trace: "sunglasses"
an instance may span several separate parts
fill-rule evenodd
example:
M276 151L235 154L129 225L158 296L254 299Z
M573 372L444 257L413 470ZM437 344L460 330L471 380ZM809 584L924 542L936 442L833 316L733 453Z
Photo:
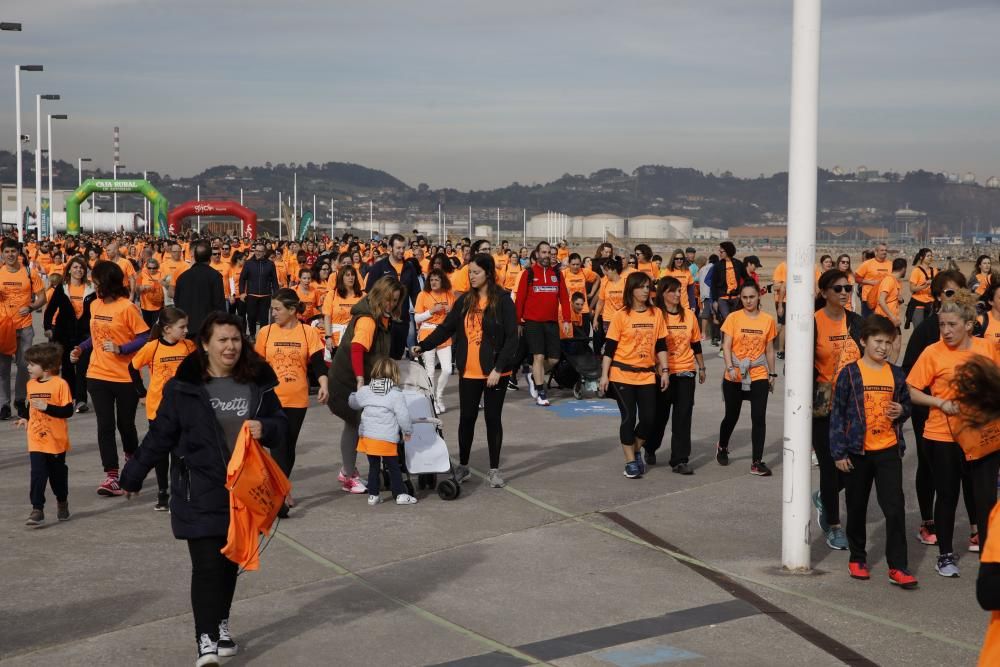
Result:
M222 248L225 252L225 250L229 250L231 249L230 246L225 246Z
M848 284L849 285L834 285L829 288L833 291L838 294L845 292L849 294L853 292L853 286Z
M680 257L675 257L674 260L675 262L680 261L686 261L686 258L682 256L678 256Z
M943 296L949 297L950 298L955 296L957 292L955 289L951 289L949 288L942 291Z
M214 252L213 251L212 256L219 256L222 254L219 252Z

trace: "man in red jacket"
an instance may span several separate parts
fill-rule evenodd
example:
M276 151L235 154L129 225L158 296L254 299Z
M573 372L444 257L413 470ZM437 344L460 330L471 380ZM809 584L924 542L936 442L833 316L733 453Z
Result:
M536 246L535 252L537 259L536 263L521 274L515 302L520 334L525 337L528 351L532 358L531 374L526 374L531 394L538 406L548 406L545 377L547 372L558 362L560 355L560 338L558 326L560 308L562 312L563 327L567 336L571 335L572 328L569 296L563 279L557 270L551 266L552 250L549 244L543 241Z

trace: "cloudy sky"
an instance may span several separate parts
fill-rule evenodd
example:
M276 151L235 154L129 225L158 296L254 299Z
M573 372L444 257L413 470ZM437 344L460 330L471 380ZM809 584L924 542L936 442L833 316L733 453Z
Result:
M563 173L655 163L753 175L786 169L792 0L506 1L445 0L3 0L0 20L24 22L24 33L0 33L4 109L0 107L0 147L10 149L14 134L12 65L44 64L46 72L23 74L23 118L33 136L35 93L62 93L64 101L45 107L72 115L55 132L55 155L70 161L83 154L110 168L113 125L121 126L123 163L182 176L219 163L351 161L386 170L411 184L480 188L555 179ZM981 180L1000 173L999 1L989 0L828 0L824 9L820 163L825 166L974 171Z

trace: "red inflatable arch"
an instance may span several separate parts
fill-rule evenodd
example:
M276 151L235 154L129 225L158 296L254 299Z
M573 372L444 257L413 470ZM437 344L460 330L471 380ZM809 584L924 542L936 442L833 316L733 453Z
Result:
M173 236L179 234L181 221L185 218L193 216L228 216L240 218L242 222L240 236L252 240L256 239L257 214L253 211L234 201L201 201L193 200L184 203L170 210L167 217L167 223L168 235Z

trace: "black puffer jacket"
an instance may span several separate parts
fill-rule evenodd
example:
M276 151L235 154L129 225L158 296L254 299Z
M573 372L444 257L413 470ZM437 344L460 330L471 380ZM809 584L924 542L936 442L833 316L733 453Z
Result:
M171 488L170 507L173 532L177 539L192 539L227 536L229 522L229 492L225 487L226 471L231 453L211 405L206 389L201 354L196 352L188 356L179 366L176 376L166 383L156 419L150 424L150 430L133 457L120 472L120 486L127 491L138 492L147 474L164 457L172 454L176 457L171 469ZM251 411L247 418L259 420L263 426L262 444L269 447L283 441L287 432L287 420L274 390L278 383L277 376L269 366L260 363L255 379L251 385Z
M82 316L77 318L65 285L60 285L53 293L52 297L48 302L43 315L43 326L46 331L52 330L52 340L66 346L73 347L90 337L90 306L97 297L96 292L91 291L84 297Z
M519 341L517 319L514 303L502 291L494 309L492 318L484 318L482 323L483 333L479 349L479 364L484 374L489 374L495 369L502 373L512 370L515 364ZM452 338L456 363L459 372L463 375L469 346L465 330L464 314L466 300L479 297L470 291L458 299L444 321L425 339L419 345L423 351L433 349L449 338Z

